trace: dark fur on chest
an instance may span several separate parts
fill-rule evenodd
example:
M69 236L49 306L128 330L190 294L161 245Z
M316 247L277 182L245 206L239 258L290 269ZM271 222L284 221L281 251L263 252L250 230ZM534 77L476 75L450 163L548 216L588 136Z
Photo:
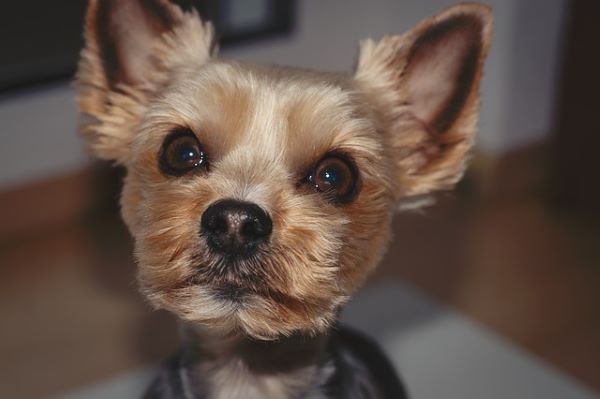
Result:
M318 390L328 399L403 399L407 397L404 389L392 365L380 348L370 339L347 327L341 326L331 332L330 336L318 338L309 345L297 345L297 340L278 344L244 345L240 356L254 374L282 374L313 363L317 365L319 372L327 373L327 377ZM206 383L201 382L202 376L193 376L191 372L197 362L212 361L201 357L206 354L193 347L185 346L165 362L143 399L203 399L211 396ZM307 394L300 393L292 399L308 398ZM259 349L265 352L260 356Z

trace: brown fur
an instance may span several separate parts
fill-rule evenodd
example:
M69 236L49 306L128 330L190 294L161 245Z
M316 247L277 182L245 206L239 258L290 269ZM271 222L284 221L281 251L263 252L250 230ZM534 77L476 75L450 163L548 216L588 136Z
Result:
M324 332L335 319L338 310L380 260L390 236L390 221L398 204L416 204L434 191L449 189L461 178L474 137L478 108L478 89L491 32L491 14L486 6L467 4L457 6L425 21L407 34L362 43L355 75L327 74L288 68L255 66L216 58L211 25L163 0L141 3L137 0L91 0L86 22L86 41L76 82L80 110L90 117L81 128L94 154L128 168L121 200L123 216L135 240L141 289L154 306L169 310L185 320L223 333L269 339L302 331L311 333ZM257 203L271 215L274 228L270 243L260 256L229 268L210 252L198 232L201 215L210 204L226 197ZM303 183L306 173L325 153L334 150L350 155L360 173L359 193L349 205L335 205ZM206 150L210 164L208 172L175 177L161 174L157 158L164 138L178 126L192 129ZM233 286L252 293L240 302L217 297L215 288ZM111 20L111 30L101 25ZM134 19L127 13L143 15Z

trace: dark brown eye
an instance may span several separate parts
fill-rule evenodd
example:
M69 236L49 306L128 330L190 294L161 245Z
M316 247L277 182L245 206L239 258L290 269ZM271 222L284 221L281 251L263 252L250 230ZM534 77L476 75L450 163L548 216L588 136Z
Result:
M191 130L187 129L179 129L170 134L164 141L159 158L159 166L162 172L169 175L180 176L185 174L193 170L206 169L208 165L206 154L198 140Z
M358 174L355 165L348 159L342 155L334 154L330 154L320 160L308 178L309 181L317 191L324 193L328 199L335 203L344 204L351 202L354 198L357 192L357 186Z

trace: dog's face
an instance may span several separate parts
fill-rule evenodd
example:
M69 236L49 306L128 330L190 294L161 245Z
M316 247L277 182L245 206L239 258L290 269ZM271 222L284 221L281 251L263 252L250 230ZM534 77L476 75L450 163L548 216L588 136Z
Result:
M424 22L408 34L363 43L354 74L324 74L287 68L261 67L216 59L211 28L194 13L186 13L164 0L92 0L87 14L86 41L77 79L80 110L92 117L82 128L95 154L123 165L128 169L122 197L122 214L135 239L141 287L153 305L170 310L184 319L227 332L238 332L264 340L298 331L321 332L334 320L338 309L374 267L387 246L391 216L400 204L418 204L433 191L451 188L462 175L475 128L482 63L488 50L491 20L487 8L475 5L460 5Z

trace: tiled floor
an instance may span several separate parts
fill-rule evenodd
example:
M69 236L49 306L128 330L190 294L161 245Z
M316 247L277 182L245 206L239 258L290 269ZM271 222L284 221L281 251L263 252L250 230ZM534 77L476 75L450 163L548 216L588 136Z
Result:
M405 279L446 303L450 304L600 391L600 240L598 230L549 208L536 196L523 195L500 199L495 194L494 199L447 198L424 214L402 214L394 223L395 239L386 258L372 279ZM150 312L135 292L134 269L128 235L117 217L105 215L88 222L0 244L0 376L0 396L10 398L41 398L102 379L160 358L176 345L176 326L168 315Z

